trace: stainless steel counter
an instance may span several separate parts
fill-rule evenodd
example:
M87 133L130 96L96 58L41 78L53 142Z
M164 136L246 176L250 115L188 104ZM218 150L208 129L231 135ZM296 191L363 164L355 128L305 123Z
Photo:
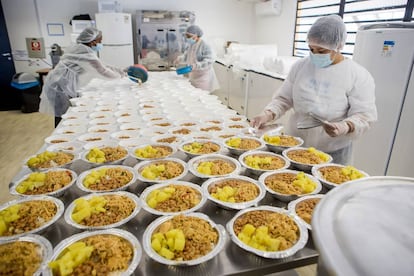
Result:
M204 264L188 267L178 267L161 264L153 260L143 251L143 255L139 265L135 271L134 275L205 275L260 275L284 271L291 276L287 270L311 264L316 264L318 259L318 254L314 247L311 237L306 246L300 250L293 256L283 259L268 259L257 256L242 249L232 242L228 234L224 248L216 257ZM62 240L76 233L82 232L67 224L62 216L56 223L47 229L42 235L49 239L54 247ZM120 228L128 231L135 235L142 245L142 236L146 228L157 216L149 213L142 209L135 218ZM226 210L219 207L209 201L199 211L205 213L215 222L224 226L236 214L237 210ZM87 194L74 185L60 198L63 201L66 207L75 199L80 196ZM285 207L286 203L274 199L271 195L267 194L265 198L258 205L270 205L280 207ZM81 160L77 160L72 165L70 169L74 170L78 174L90 168L86 163ZM128 191L139 195L149 184L137 181ZM203 180L194 176L189 172L183 180L201 184ZM131 166L136 165L136 160L129 157L123 164ZM182 152L177 152L172 156L188 161L188 159ZM15 179L15 181L31 171L25 170L21 171ZM258 176L248 175L247 176L257 179ZM243 171L243 175L247 174Z

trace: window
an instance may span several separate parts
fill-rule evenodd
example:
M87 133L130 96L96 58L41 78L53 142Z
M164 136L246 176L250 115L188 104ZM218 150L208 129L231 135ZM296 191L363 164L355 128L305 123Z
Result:
M352 57L357 30L361 26L366 24L377 23L401 21L413 21L413 17L412 13L414 4L414 0L298 0L296 17L293 56L307 56L309 51L306 40L306 36L308 31L311 26L319 17L331 14L339 14L343 19L347 29L347 40L342 52L345 56Z

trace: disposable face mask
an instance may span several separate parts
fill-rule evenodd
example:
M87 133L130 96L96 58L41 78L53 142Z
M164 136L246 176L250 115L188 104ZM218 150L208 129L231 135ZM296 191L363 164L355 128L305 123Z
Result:
M310 53L310 57L311 61L315 66L319 68L323 68L328 66L332 64L333 61L332 61L330 57L330 53L324 54L313 54L311 51Z
M102 51L103 45L102 43L97 43L96 45L91 47L94 51L99 52L101 49Z
M196 40L192 38L187 38L187 42L191 45L196 43Z

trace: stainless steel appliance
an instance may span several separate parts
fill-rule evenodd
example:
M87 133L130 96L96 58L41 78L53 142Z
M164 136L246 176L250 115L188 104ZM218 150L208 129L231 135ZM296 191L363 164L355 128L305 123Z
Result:
M169 70L173 65L175 59L185 51L185 32L187 27L194 23L195 19L195 13L188 11L172 11L150 10L139 10L136 17L137 31L137 40L139 59L139 63L144 65L149 71L158 71Z

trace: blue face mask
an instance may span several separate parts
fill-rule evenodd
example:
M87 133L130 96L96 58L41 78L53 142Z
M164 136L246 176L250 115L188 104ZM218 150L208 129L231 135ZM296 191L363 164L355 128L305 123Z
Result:
M192 38L187 38L187 42L191 45L195 44L196 42L196 40Z
M97 52L101 51L103 48L103 44L101 43L97 43L96 45L91 47L92 49L93 50Z
M310 57L311 61L316 67L321 68L327 67L332 64L333 61L332 61L330 57L330 53L324 54L313 54L311 51L310 53Z

